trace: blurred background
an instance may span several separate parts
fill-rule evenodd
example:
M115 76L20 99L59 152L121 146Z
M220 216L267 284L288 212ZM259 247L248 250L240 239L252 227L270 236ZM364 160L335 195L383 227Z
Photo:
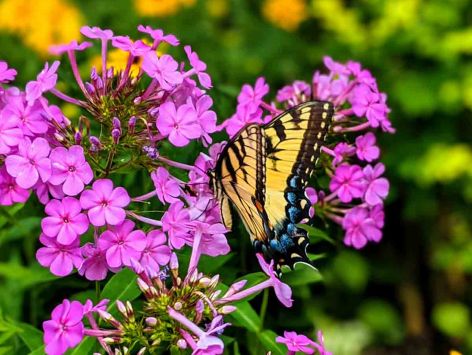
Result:
M376 354L447 354L454 349L466 354L472 353L472 321L470 311L472 303L472 76L472 3L468 0L178 0L117 0L113 1L69 0L0 0L0 58L18 70L17 86L34 78L49 57L47 47L80 38L79 29L84 24L111 28L117 34L140 38L136 28L141 23L175 34L183 44L189 44L208 65L214 87L211 92L220 121L234 112L237 93L244 82L254 83L258 76L265 76L274 93L278 88L296 79L309 81L314 70L322 68L322 57L327 54L338 61L357 60L370 69L378 81L380 90L386 92L392 112L390 118L397 131L396 135L380 135L380 144L391 185L391 193L386 204L386 225L383 241L359 251L347 249L340 243L325 250L329 257L318 263L325 282L305 285L295 288L296 308L288 312L275 303L269 305L267 323L279 334L285 329L309 331L316 327L324 330L327 348L337 355ZM91 286L78 278L56 279L37 265L35 256L41 211L33 201L25 207L0 208L0 332L11 320L20 320L38 327L61 297ZM88 67L98 60L91 51L83 61ZM14 337L5 333L0 340L0 355L12 349L3 345L2 339ZM125 59L110 53L117 66Z

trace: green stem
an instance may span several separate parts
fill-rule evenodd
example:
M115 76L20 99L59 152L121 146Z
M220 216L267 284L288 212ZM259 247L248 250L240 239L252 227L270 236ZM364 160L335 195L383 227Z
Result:
M269 295L269 290L267 287L263 292L263 297L260 311L261 327L263 330L263 326L265 317L267 310Z
M98 303L100 300L101 289L100 288L100 283L99 281L95 281L95 285L96 297L96 302Z

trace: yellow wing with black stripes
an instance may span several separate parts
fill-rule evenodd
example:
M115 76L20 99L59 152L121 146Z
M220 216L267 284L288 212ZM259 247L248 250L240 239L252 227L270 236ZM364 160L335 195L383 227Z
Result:
M215 191L220 201L224 223L230 220L228 199L233 204L250 235L257 252L261 252L269 259L275 259L278 268L284 264L293 267L294 263L301 261L308 262L305 250L308 243L306 232L296 227L308 214L308 206L304 192L308 180L312 174L320 154L320 149L325 140L334 111L332 103L319 101L312 101L290 108L266 125L260 126L253 124L246 127L230 141L220 155L215 170Z

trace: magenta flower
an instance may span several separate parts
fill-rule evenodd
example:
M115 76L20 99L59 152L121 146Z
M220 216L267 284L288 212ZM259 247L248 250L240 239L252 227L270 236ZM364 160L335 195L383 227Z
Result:
M311 88L306 82L302 81L294 81L294 83L286 86L279 90L276 97L277 101L281 103L283 102L292 100L292 101L296 100L298 96L303 95L306 97L309 97L311 93Z
M127 191L122 187L113 188L113 182L109 179L99 179L94 182L91 190L87 190L83 191L80 198L80 202L83 209L88 211L88 216L91 223L95 226L102 226L106 224L113 225L117 225L123 222L126 216L124 208L130 203L130 198Z
M81 207L79 201L72 197L66 197L61 201L55 199L46 204L45 211L49 217L43 218L41 225L43 233L49 237L57 237L58 242L64 245L69 245L75 241L77 237L83 234L88 230L89 222L86 215L82 213Z
M192 51L191 46L185 46L184 49L185 52L193 69L191 72L193 74L197 74L198 79L200 83L204 88L208 89L212 87L211 79L209 75L205 71L207 66L204 62L200 60L198 54Z
M174 103L169 101L161 105L159 109L159 114L156 120L156 125L159 131L164 137L168 137L169 141L174 145L178 147L182 147L188 144L191 139L195 139L201 136L201 128L197 121L197 117L192 107L186 104L181 105L177 109Z
M199 221L192 221L188 228L193 232L186 234L181 237L187 245L197 248L198 247L200 253L203 254L213 256L224 255L229 253L230 249L225 234L228 231L224 225L220 223L211 224ZM194 243L198 237L198 246Z
M0 154L6 155L10 152L12 148L18 145L23 138L23 134L22 130L18 126L18 122L14 118L5 116L3 113L5 111L0 111Z
M231 138L244 127L251 123L255 123L262 124L262 110L256 106L252 105L237 105L236 113L224 122L223 125L226 131Z
M385 216L382 204L377 204L370 209L369 213L369 217L373 219L375 224L379 229L383 228Z
M389 190L389 183L386 178L380 177L385 171L385 166L381 163L377 163L374 168L370 165L367 165L363 170L364 175L367 186L364 197L366 202L370 205L374 206L378 204L382 204L384 199L387 197Z
M32 143L27 137L19 144L17 154L7 156L5 163L8 173L15 178L17 184L22 188L27 189L35 185L39 178L45 183L51 176L51 163L48 157L50 151L50 147L47 141L43 138L36 138Z
M290 352L293 354L297 352L302 352L305 354L313 354L315 350L313 348L316 343L304 335L299 335L293 331L284 331L284 336L277 336L276 342L285 344Z
M369 132L364 135L356 137L356 152L357 156L360 160L364 160L368 162L378 159L380 153L380 149L375 145L376 141L376 136L371 132Z
M71 244L67 245L60 244L55 238L51 238L41 233L40 241L44 246L36 251L36 258L42 267L48 267L52 274L63 277L69 275L72 271L74 267L78 269L82 266L83 259L80 247L80 241L77 237Z
M0 205L5 206L9 206L15 203L24 203L28 199L29 195L29 191L20 187L16 182L15 179L8 174L3 165L0 169Z
M134 56L141 56L150 51L150 47L140 40L136 41L132 41L128 36L117 36L112 39L112 45L117 48L121 49L130 53Z
M216 132L216 124L217 120L216 113L213 111L209 110L213 104L211 97L207 95L203 95L198 98L194 106L190 99L188 100L188 104L194 108L197 120L200 126L204 142L208 144L212 143L212 139L209 134Z
M79 270L79 274L86 277L89 281L98 281L103 280L107 277L108 270L114 271L118 271L118 269L109 268L106 259L105 251L89 243L82 246L82 253L85 258Z
M25 90L26 95L26 99L29 105L30 105L41 96L44 92L48 91L53 88L56 84L58 75L56 73L60 63L59 61L55 61L49 69L49 63L46 63L44 68L38 75L35 81L31 81L27 83Z
M354 155L356 151L355 147L352 146L347 143L343 142L341 142L336 145L333 151L335 156L332 162L332 166L336 166L344 161L346 158Z
M51 320L43 322L44 338L44 342L46 346L45 350L48 355L62 355L68 348L72 348L79 344L84 335L84 324L81 322L84 314L83 305L76 301L63 300L62 304L55 307L51 315Z
M249 105L254 109L258 107L262 101L262 99L269 91L269 85L265 81L265 77L259 77L256 82L254 87L248 84L244 84L238 97L238 103L242 105Z
M144 59L142 63L142 69L152 78L156 79L162 88L163 89L168 91L172 90L174 86L180 84L183 80L182 76L178 71L178 63L169 55L165 54L160 57L158 57L156 53L152 51L145 54Z
M44 205L46 205L50 200L50 196L61 201L65 196L60 186L53 185L48 182L44 183L40 181L39 180L33 188L35 191L39 201Z
M358 198L363 196L365 189L363 180L364 176L361 169L358 165L353 165L343 164L336 168L335 173L330 182L329 186L331 191L337 193L337 195L342 202L347 203L351 202L353 198Z
M94 26L94 27L87 26L83 26L80 31L82 35L91 39L97 39L108 40L112 38L113 38L113 33L111 30L107 29L102 29L98 27Z
M53 45L49 47L49 52L52 54L56 55L60 55L67 52L80 51L82 51L88 48L93 45L89 42L85 41L79 44L76 40L74 40L67 44L55 45Z
M108 265L113 268L116 268L124 266L131 266L131 259L140 260L143 251L146 247L147 243L145 233L140 230L133 230L135 225L132 221L126 220L119 225L111 227L108 230L101 234L98 240L98 247L101 249L106 250L106 260Z
M181 193L181 190L179 184L169 173L164 167L159 167L151 173L151 178L154 184L156 191L158 199L163 203L173 203L177 201Z
M155 43L153 46L155 49L161 42L165 42L173 46L178 46L179 44L179 40L173 35L172 34L168 35L164 35L164 32L160 29L154 29L149 26L138 25L138 31L149 34L153 39L154 39Z
M317 332L317 343L314 345L320 355L332 355L332 353L326 350L324 344L324 339L322 331L321 330Z
M282 304L286 307L291 307L293 303L292 297L292 292L291 287L281 281L276 275L273 268L274 262L272 259L269 265L267 263L262 255L259 252L256 256L260 265L262 270L269 276L271 283L277 297Z
M318 202L318 195L317 191L313 188L311 187L307 187L305 190L305 195L307 199L308 199L310 203L309 216L311 218L313 218L315 214L315 210L313 206L314 205Z
M162 218L162 230L168 234L169 238L169 244L174 248L181 249L185 243L185 238L189 232L188 225L190 221L189 213L184 207L183 202L179 201L173 203L169 208L164 214Z
M377 92L373 92L369 86L362 84L356 87L353 92L352 105L352 109L356 116L361 117L366 117L369 122L371 127L376 128L384 121L387 120L386 116L388 108L382 101L380 94Z
M171 249L167 245L163 245L166 243L166 238L165 234L161 231L157 230L152 230L147 234L146 241L146 245L142 252L140 263L145 270L152 270L157 271L160 269L160 265L165 265L169 263L171 254Z
M44 117L44 110L39 102L37 101L32 105L28 105L23 96L21 95L8 100L8 103L3 110L3 117L14 120L18 125L18 127L22 130L23 134L32 137L47 132L49 126L47 121Z
M85 185L91 181L93 177L93 172L90 166L85 159L83 148L77 145L74 145L67 149L63 147L56 147L51 153L50 157L52 164L52 175L49 182L54 185L58 185L63 184L62 189L65 194L73 197L83 191Z
M15 69L9 68L7 62L3 61L0 61L0 83L6 83L14 80L16 75L17 75L17 71Z
M344 243L349 246L352 246L357 249L363 248L367 243L369 241L379 242L382 236L382 235L380 230L373 219L370 217L368 209L360 207L356 207L347 212L342 222L342 225L346 232L344 239Z

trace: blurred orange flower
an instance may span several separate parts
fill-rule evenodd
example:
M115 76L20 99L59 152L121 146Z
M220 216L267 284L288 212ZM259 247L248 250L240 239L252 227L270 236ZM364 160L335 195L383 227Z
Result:
M138 14L142 16L153 16L162 17L172 15L178 12L181 8L194 5L196 2L196 0L135 0L134 3Z
M266 0L263 5L262 10L263 16L270 22L279 27L288 31L292 31L296 30L301 22L306 19L308 11L306 2L303 0Z
M80 28L83 23L82 15L76 7L64 0L47 0L43 1L23 0L5 0L0 3L0 30L8 31L17 34L23 41L27 45L42 55L47 55L49 47L53 44L66 43L74 39L80 39Z

